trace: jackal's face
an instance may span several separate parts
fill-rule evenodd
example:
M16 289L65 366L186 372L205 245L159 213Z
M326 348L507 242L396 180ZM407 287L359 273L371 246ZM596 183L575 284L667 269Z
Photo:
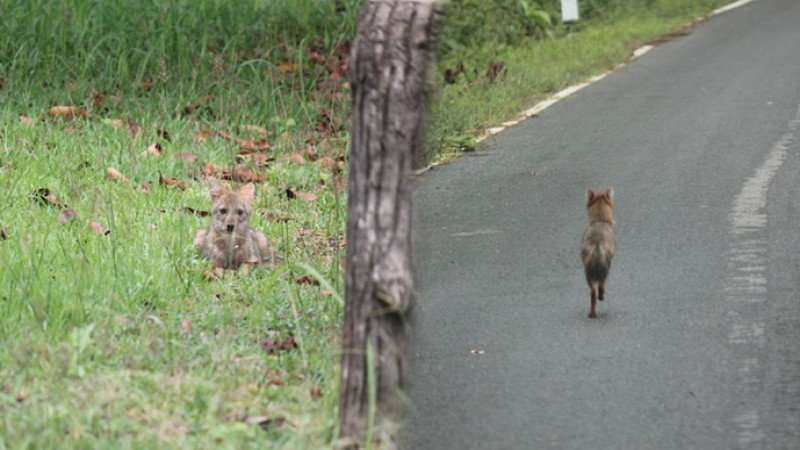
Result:
M223 234L246 234L249 229L249 220L252 210L251 206L254 187L251 182L236 191L228 190L214 179L210 177L209 182L209 192L212 200L211 223L212 228L216 231Z
M587 194L587 209L590 221L597 221L614 222L613 216L614 196L614 192L613 188L607 188L603 193L598 193L591 189L588 189Z

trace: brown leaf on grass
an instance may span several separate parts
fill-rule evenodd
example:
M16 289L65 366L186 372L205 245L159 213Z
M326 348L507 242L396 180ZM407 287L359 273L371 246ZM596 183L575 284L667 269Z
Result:
M276 66L276 70L279 72L284 74L289 73L293 73L299 71L300 67L298 63L283 63L285 64L280 64Z
M160 175L159 184L163 186L172 186L184 190L186 187L185 183L181 181L164 175Z
M130 119L128 119L127 123L128 127L128 131L131 136L135 138L138 134L140 129L140 126L134 120Z
M494 82L497 78L505 75L506 71L506 67L503 61L495 61L490 64L486 72L486 76L490 81Z
M314 278L308 275L303 275L305 276L295 278L294 281L298 284L303 284L314 285L318 286L319 282Z
M199 157L198 155L192 154L182 153L180 153L177 155L179 159L183 160L191 164L195 162L196 162Z
M201 216L202 217L206 217L210 216L210 212L208 211L202 210L198 210L188 206L183 208L183 210L189 213Z
M341 168L338 162L332 158L328 156L323 156L316 162L327 170L333 172L340 172Z
M309 54L309 60L316 63L320 63L324 64L326 60L325 56L324 56L319 53L315 51L311 51Z
M250 171L245 170L241 169L236 169L229 172L223 172L221 178L227 181L246 182L250 182L257 183L265 181L266 177L265 176L256 174Z
M311 388L309 393L312 399L317 400L321 399L323 396L321 389L317 386L315 386Z
M294 191L294 192L295 197L306 202L315 202L317 198L316 197L313 193Z
M95 89L92 89L92 95L93 107L94 111L100 111L102 108L102 104L105 102L105 98L98 93Z
M151 185L152 184L145 182L138 187L134 187L134 191L145 193L149 193L150 191Z
M85 222L91 229L94 232L99 235L106 235L110 234L110 230L109 230L100 224L96 222L86 219Z
M206 163L202 165L201 170L201 176L206 178L212 176L214 176L218 172L214 167L212 164Z
M312 161L316 161L319 157L319 155L314 151L313 144L309 142L304 152L305 155Z
M189 332L193 331L192 330L192 327L188 319L183 319L181 322L181 327L184 331Z
M143 157L150 155L157 157L161 156L162 152L162 147L160 143L156 142L149 147L143 152L139 155Z
M287 161L291 163L294 163L300 165L304 165L305 163L305 159L302 154L296 152L287 156Z
M77 219L78 215L74 210L70 209L66 209L59 215L58 220L59 224L64 225L68 223Z
M185 115L189 115L202 106L207 101L214 98L213 94L201 97L198 101L191 105L184 107L183 111Z
M35 191L34 195L40 202L40 204L47 205L54 205L60 207L67 207L67 205L59 200L46 188L40 188Z
M67 136L68 136L71 134L75 131L75 127L74 126L70 126L64 131L64 135Z
M240 147L244 149L249 150L261 152L271 150L266 139L260 138L262 139L249 139L251 140L238 139L237 141Z
M259 426L262 430L269 431L275 427L279 427L283 425L286 421L286 419L282 417L269 418L265 416L247 416L241 421L248 425L255 425Z
M260 345L262 349L269 354L273 354L279 351L290 351L298 348L298 346L293 335L290 334L288 337L283 339L270 337L263 340Z
M0 227L0 241L6 240L8 238L10 231L8 227Z
M81 116L85 118L89 118L89 114L84 110L80 108L73 106L54 106L49 109L48 114L52 116L58 117L62 117L66 119L72 119L78 116Z
M108 167L105 172L106 176L111 180L115 181L119 181L128 182L128 180L121 172L116 169L112 167Z
M33 118L27 117L27 116L24 112L19 115L19 119L20 123L25 124L23 125L31 126L35 124L35 120Z
M208 130L198 130L194 135L194 139L199 142L202 142L206 141L209 137L213 137L218 133Z
M267 156L261 153L250 153L245 151L240 153L237 157L240 161L247 162L254 164L266 164L270 162L274 161L275 158Z
M268 131L264 128L256 125L241 125L240 124L239 129L256 133L260 135L266 135Z

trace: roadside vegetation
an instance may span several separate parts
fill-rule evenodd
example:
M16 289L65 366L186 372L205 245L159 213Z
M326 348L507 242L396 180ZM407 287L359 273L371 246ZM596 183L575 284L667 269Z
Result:
M362 0L122 1L0 1L0 340L0 448L326 448L336 440L338 337L342 311L349 118L348 54ZM442 30L424 163L473 148L485 128L513 118L549 94L626 61L634 48L667 33L727 2L719 0L586 0L581 2L583 21L568 28L560 24L558 0L451 0ZM209 197L205 180L211 175L230 185L251 181L257 184L251 226L266 233L282 260L248 274L207 280L207 263L198 259L192 245L192 232L208 225ZM505 21L485 19L502 12Z

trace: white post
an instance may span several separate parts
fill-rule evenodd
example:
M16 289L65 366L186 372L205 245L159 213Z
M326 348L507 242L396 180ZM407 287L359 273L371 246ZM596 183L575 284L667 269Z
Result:
M563 23L567 24L576 22L579 18L578 5L577 0L561 0L562 19Z

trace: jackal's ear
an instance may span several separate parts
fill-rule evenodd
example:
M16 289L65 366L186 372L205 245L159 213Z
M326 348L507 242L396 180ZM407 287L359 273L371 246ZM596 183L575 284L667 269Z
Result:
M243 199L248 205L252 202L253 198L254 188L254 184L251 182L243 186L238 190L238 194L240 194Z
M212 202L220 197L226 193L225 189L215 178L208 178L209 192Z
M589 188L586 193L586 200L587 206L592 203L595 198L597 194L593 189Z
M605 197L607 198L609 202L613 204L614 198L614 192L613 188L609 187L604 193Z

